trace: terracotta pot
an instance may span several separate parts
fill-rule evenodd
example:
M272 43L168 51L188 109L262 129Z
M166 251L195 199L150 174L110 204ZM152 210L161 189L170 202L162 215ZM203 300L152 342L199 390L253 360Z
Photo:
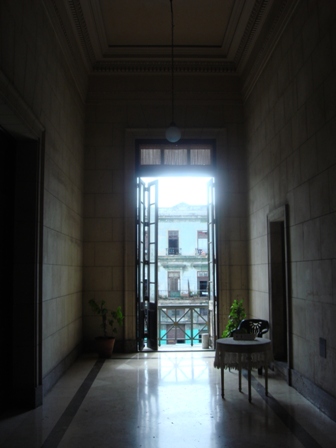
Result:
M108 338L101 337L97 337L96 339L95 337L96 350L100 358L110 358L113 352L115 342L115 338L113 337L106 337Z

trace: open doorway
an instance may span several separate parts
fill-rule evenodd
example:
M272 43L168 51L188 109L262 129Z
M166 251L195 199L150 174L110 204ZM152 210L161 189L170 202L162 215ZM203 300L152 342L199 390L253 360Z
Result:
M270 322L274 361L274 365L286 378L290 385L291 355L290 330L290 317L288 261L287 240L287 207L280 207L268 215L269 266L270 302Z
M143 304L140 299L139 317L139 332L144 335L140 349L147 348L163 350L200 349L208 348L209 334L214 332L213 320L215 307L212 302L215 294L212 287L214 275L208 271L213 269L213 254L209 255L209 249L213 251L214 244L209 239L209 233L213 240L214 230L209 230L212 222L214 179L209 177L180 176L172 177L161 176L154 178L143 177L139 179L139 189L138 199L144 203L144 212L139 214L144 223L143 229L138 228L138 253L143 254L144 262L139 265L140 269L138 280L143 286ZM157 222L156 228L153 221Z
M167 347L173 345L192 347L200 342L207 330L209 346L213 348L218 332L217 291L217 258L215 200L215 142L211 140L181 140L177 143L171 144L165 140L136 140L137 189L137 213L136 223L137 245L137 278L136 282L137 300L137 333L138 349L142 351L145 347L157 351L163 344ZM196 296L199 301L208 302L207 310L201 310L201 304L197 302L197 309L191 306L191 301L196 306ZM166 210L160 214L161 225L159 233L159 208ZM180 224L183 213L188 224ZM178 300L184 301L180 308L176 305ZM162 203L164 197L171 203ZM196 215L200 219L195 225ZM203 181L203 188L199 188Z
M6 291L6 297L2 302L3 317L0 332L1 340L5 342L2 349L2 364L0 370L0 411L7 411L13 407L32 409L42 404L41 335L42 260L42 235L41 231L42 201L42 146L39 140L16 140L0 128L0 151L2 163L1 190L2 208L5 219L1 219L1 250L2 256L1 283Z

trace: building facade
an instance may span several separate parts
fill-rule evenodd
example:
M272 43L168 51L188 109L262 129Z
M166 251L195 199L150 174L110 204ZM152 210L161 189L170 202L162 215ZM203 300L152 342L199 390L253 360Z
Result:
M158 221L158 283L159 345L172 344L180 344L197 345L202 342L202 334L208 333L208 230L207 205L189 205L185 203L179 203L174 206L165 208L159 208Z
M159 208L158 265L158 279L159 297L164 298L206 296L207 292L208 272L208 241L207 218L207 206L191 206L187 204L181 203L169 208Z

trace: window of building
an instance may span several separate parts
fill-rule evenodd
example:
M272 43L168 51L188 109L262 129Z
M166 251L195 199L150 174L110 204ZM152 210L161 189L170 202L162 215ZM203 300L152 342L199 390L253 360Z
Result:
M207 255L208 249L208 235L207 231L202 230L197 232L197 251L198 255Z
M168 231L168 255L179 255L179 232L175 230L170 230L172 231Z
M176 271L172 271L168 272L168 297L180 297L180 272Z
M200 297L203 297L208 296L208 272L206 271L198 271L197 273L197 277L198 289Z

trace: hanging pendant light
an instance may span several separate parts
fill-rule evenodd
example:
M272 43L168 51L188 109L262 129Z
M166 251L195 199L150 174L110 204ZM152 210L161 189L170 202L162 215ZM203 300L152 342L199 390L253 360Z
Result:
M172 118L170 126L166 129L166 138L169 142L174 143L180 140L181 136L181 131L176 125L174 121L174 27L173 4L173 0L170 0L171 8L171 83L172 105Z

